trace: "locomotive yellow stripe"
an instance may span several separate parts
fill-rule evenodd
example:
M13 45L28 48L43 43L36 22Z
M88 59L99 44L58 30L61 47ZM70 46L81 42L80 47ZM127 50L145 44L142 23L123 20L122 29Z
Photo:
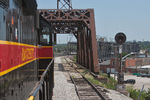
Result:
M35 47L36 47L38 46L26 44L23 43L13 42L0 40L0 44L15 45L22 46Z
M39 59L52 59L54 57L39 57Z
M0 76L2 76L12 71L25 65L37 59L51 59L54 57L38 57L40 58L35 58L26 62L13 67L4 71L0 72ZM23 46L29 47L40 48L51 48L54 46L40 46L42 47L38 46L32 45L21 43L13 42L0 40L0 44L12 45Z
M2 76L10 72L23 66L27 64L36 60L37 59L52 59L54 57L38 57L40 58L36 58L32 60L26 62L22 64L20 64L9 69L4 71L0 72L0 76Z
M34 100L34 96L31 96L27 99L30 100Z
M32 45L21 43L16 42L6 41L0 40L0 44L15 45L22 46L34 47L41 48L52 48L54 46L38 46Z
M4 71L0 72L0 76L2 76L12 71L25 65L31 62L37 60L35 59L37 58L33 59L24 63L20 64L9 69Z
M38 46L40 48L52 48L54 46L40 46L42 47Z
M43 71L43 72L47 69L40 69L37 71Z

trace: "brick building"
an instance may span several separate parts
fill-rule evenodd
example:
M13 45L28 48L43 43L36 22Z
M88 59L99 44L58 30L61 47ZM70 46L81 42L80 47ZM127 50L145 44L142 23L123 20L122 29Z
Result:
M126 59L124 63L126 65L124 65L126 69L126 73L127 72L135 73L140 71L141 66L148 65L150 65L150 58L130 58Z
M120 69L120 63L118 58L112 58L111 60L107 60L102 62L101 64L100 62L100 71L104 72L105 73L112 72L110 73L115 73L119 71Z
M126 68L128 67L137 66L150 65L150 58L127 58L124 63Z
M146 65L150 65L150 58L146 58L144 57L142 58L136 57L134 58L128 58L122 62L122 70L125 72L131 72L132 73L137 72L137 68L141 68L139 67ZM105 73L110 72L114 73L115 72L119 72L120 70L120 62L119 58L112 58L111 60L107 60L101 63L100 64L100 70Z

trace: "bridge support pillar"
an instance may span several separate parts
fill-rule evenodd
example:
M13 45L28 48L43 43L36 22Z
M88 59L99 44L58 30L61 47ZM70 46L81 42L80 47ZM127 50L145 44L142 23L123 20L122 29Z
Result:
M92 71L96 73L100 72L99 71L98 59L97 46L96 34L95 21L94 14L94 10L92 9L90 9L90 13L91 11L90 15L91 19L90 17L90 25L91 35L90 33L91 37L90 35L91 39L90 38L91 42L91 48L92 60L91 58L92 62Z

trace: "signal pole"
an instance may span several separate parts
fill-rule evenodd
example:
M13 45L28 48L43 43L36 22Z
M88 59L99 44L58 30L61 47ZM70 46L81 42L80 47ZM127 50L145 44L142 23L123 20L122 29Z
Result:
M124 76L122 66L122 44L125 43L126 39L126 35L124 33L120 32L116 34L115 39L116 42L119 46L119 50L120 60L120 64L119 68L120 66L118 73L118 84L123 84Z
M120 66L118 76L118 84L123 84L124 78L123 70L122 65L122 45L119 45L119 49L120 61Z

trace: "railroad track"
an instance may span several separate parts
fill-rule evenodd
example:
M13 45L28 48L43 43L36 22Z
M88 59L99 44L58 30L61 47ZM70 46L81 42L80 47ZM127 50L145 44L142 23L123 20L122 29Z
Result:
M107 95L105 93L100 86L96 86L89 81L75 68L74 68L72 64L65 59L67 63L71 66L72 66L70 70L75 70L70 72L74 72L75 74L75 76L69 72L68 72L72 81L74 84L76 91L77 94L79 98L79 100L112 100L110 99L109 99Z

